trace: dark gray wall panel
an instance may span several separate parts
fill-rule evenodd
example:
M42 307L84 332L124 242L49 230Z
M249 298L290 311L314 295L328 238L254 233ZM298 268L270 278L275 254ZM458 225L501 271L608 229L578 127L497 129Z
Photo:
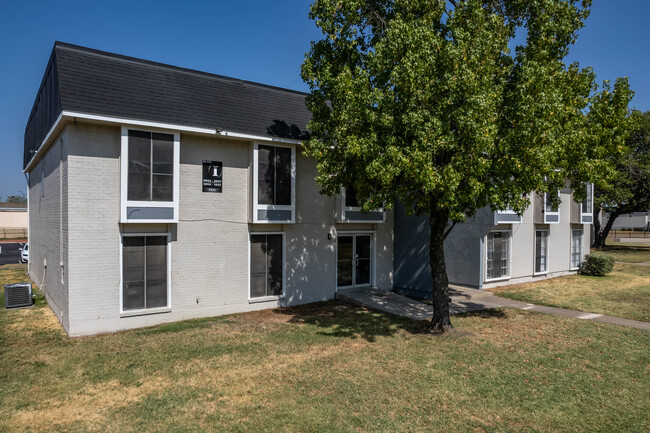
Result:
M166 220L173 220L174 216L174 209L171 207L127 207L127 219L132 220L145 220L149 219Z
M291 220L292 216L292 210L258 210L257 212L258 220L278 221L279 222L287 221Z

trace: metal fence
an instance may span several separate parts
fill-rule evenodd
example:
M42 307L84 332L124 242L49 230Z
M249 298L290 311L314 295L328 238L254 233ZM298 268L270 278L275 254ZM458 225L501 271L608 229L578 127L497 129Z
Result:
M650 232L646 230L623 230L611 229L608 235L609 238L637 238L650 239Z
M27 228L18 228L4 227L0 227L0 239L27 239L28 233Z

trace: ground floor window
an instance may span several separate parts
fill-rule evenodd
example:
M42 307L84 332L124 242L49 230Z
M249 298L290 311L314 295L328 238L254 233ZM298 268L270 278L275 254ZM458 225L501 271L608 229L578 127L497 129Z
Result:
M283 254L283 245L284 243L283 234L279 233L272 234L251 234L250 239L250 298L257 298L269 296L282 296L284 287L283 278L284 259Z
M123 274L122 305L123 311L168 307L168 269L167 265L168 243L168 236L150 235L152 236L123 236Z
M536 230L535 239L535 273L544 273L548 272L548 254L549 234L549 230Z
M510 231L495 231L487 234L487 271L486 276L488 280L490 279L507 278L510 274L510 267L509 260L510 256L509 252L510 248Z
M583 231L580 229L573 229L571 239L571 269L577 269L580 267L582 260L582 241Z

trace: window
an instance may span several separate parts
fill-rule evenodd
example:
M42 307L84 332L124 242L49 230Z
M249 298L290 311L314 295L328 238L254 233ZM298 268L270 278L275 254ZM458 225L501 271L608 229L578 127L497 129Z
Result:
M120 165L120 182L121 186L120 199L120 223L136 222L141 223L178 223L179 192L180 144L180 133L149 131L129 129L126 125L122 130Z
M254 211L253 222L282 223L294 223L295 171L295 147L255 144L254 153Z
M536 230L535 235L535 274L542 274L548 272L548 262L549 230Z
M510 272L509 262L510 258L510 231L493 231L487 235L487 267L486 278L487 280L509 278Z
M346 187L344 192L345 202L345 207L355 208L359 208L359 205L357 199L357 193L355 188L351 186L347 188Z
M168 249L168 236L153 235L141 236L123 235L123 243L122 306L123 311L169 307Z
M270 234L250 234L250 298L278 297L283 295L284 291L284 241L282 233L274 233Z
M557 205L553 204L552 197L552 193L544 193L544 224L550 224L559 223L560 219L559 204ZM557 200L559 203L559 191L556 195L557 196Z
M586 197L583 201L581 205L581 218L580 222L583 224L591 224L593 221L593 184L589 183L585 183L586 193Z
M173 201L173 178L174 136L170 134L128 130L128 201L144 201L169 202Z
M582 241L583 231L580 229L573 229L571 237L571 262L570 266L572 270L578 269L582 262Z
M357 196L357 190L352 186L341 189L341 212L339 221L348 223L353 222L364 222L381 223L386 221L386 216L383 207L367 212L363 212L360 207Z

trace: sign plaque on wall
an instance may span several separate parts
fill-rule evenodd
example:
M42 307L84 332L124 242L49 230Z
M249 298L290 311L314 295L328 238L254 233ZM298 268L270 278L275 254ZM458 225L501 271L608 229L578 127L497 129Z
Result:
M223 174L223 163L220 161L211 161L203 160L203 169L202 192L215 192L220 193L222 192Z

